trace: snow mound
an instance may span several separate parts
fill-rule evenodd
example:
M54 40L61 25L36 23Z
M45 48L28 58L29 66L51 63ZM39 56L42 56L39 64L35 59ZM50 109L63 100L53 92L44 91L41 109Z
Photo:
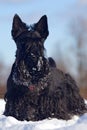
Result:
M0 130L81 130L79 129L87 130L87 113L80 117L76 116L75 116L70 120L67 121L63 120L59 120L55 118L51 119L49 119L51 118L47 119L40 121L34 121L36 122L31 121L27 122L29 121L19 121L16 119L10 116L8 117L4 116L3 114L5 106L5 104L4 100L0 99ZM87 104L87 101L86 102Z

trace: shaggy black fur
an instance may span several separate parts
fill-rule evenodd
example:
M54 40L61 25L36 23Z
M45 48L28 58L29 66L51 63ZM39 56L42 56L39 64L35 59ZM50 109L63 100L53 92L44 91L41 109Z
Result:
M15 15L13 19L12 34L13 38L16 43L17 48L15 61L12 67L11 73L8 79L7 84L7 91L5 95L6 104L5 109L4 115L8 116L12 116L18 119L19 120L39 120L51 117L53 117L68 120L66 119L70 119L74 114L79 115L83 114L86 110L86 107L83 98L79 95L79 90L75 82L69 74L64 73L58 69L56 67L55 61L51 58L46 58L44 54L44 42L48 35L49 34L48 29L47 18L45 15L36 23L30 26L28 26L20 19L18 15Z

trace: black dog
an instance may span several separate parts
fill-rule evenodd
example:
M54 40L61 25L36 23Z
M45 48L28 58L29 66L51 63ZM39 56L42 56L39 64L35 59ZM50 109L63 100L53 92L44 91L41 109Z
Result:
M48 29L47 18L45 15L36 23L31 26L27 26L19 17L18 15L15 15L13 19L12 34L13 39L16 43L17 49L16 54L16 58L12 68L11 73L8 79L7 84L7 91L5 95L6 105L4 115L8 116L12 116L18 119L19 120L39 120L51 117L54 117L60 119L66 119L64 120L70 119L74 114L79 115L83 114L86 110L86 107L83 98L79 95L79 90L75 82L71 77L69 74L66 74L56 68L56 66L55 61L51 58L46 59L45 55L44 54L44 42L48 35L49 34Z

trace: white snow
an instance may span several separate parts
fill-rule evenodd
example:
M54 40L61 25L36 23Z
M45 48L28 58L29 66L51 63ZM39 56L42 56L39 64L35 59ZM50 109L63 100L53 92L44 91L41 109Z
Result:
M67 121L63 120L59 120L55 118L53 119L47 119L40 121L34 121L36 122L31 121L27 122L28 121L19 121L16 119L10 116L8 117L4 116L3 114L5 106L5 103L3 99L0 99L0 130L87 130L87 113L80 117L76 116L75 116L70 120ZM86 102L87 104L87 101L85 101Z

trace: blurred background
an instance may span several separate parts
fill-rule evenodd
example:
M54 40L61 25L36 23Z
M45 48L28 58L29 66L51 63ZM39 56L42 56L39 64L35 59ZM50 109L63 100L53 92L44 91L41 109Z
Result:
M46 14L48 18L49 34L49 36L45 42L45 47L47 51L46 54L49 57L53 57L57 63L57 67L65 72L70 73L74 78L76 81L80 89L80 92L83 97L87 99L87 0L42 0L44 1L38 0L0 0L0 98L3 98L3 96L6 90L6 85L7 79L11 70L11 67L15 59L15 56L16 46L11 36L11 32L13 16L17 13L25 23L29 24L35 23L39 20L42 15Z

